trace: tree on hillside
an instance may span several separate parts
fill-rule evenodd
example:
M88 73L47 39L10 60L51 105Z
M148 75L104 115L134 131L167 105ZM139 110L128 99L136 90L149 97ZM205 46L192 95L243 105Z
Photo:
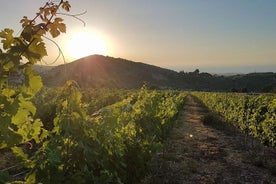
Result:
M178 74L184 75L185 75L185 74L184 70L182 70L178 72L180 73Z
M200 73L199 69L197 69L192 73L198 75Z

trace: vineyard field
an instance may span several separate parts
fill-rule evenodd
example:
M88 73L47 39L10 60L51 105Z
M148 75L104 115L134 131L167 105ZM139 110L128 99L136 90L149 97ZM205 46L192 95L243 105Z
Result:
M197 97L210 109L215 112L223 116L224 120L231 123L231 124L239 129L245 134L259 139L263 144L271 146L276 148L276 94L260 94L250 95L244 94L222 93L192 93Z
M137 91L121 90L81 90L76 86L74 82L68 82L63 88L49 89L44 89L38 93L34 99L32 100L36 107L36 112L34 119L41 121L43 124L38 135L39 142L30 137L29 141L12 146L3 146L4 151L11 150L19 162L15 162L16 168L9 169L10 165L6 163L1 166L1 182L6 181L12 181L17 178L21 180L25 180L30 183L38 182L47 183L60 183L68 181L74 181L78 183L85 183L89 182L94 183L134 183L140 180L145 174L147 170L146 166L152 154L161 149L163 143L173 126L176 119L177 115L181 109L185 99L186 93L174 91L153 91L143 88ZM15 134L20 137L20 130ZM21 173L12 174L17 171Z
M188 93L179 91L167 91L149 90L145 87L139 90L80 89L73 81L69 81L63 88L44 88L31 100L35 107L34 122L38 121L42 123L38 137L30 137L29 140L13 146L2 144L3 153L14 153L12 157L6 157L7 160L15 156L17 161L13 161L14 167L6 161L1 160L0 175L1 181L25 180L29 182L40 182L45 183L73 181L80 183L106 183L110 182L119 183L134 183L142 179L147 173L147 164L155 153L163 149L163 145L171 131L175 126L177 116L182 109ZM256 137L265 145L275 147L276 126L275 122L276 102L275 95L271 94L252 95L228 93L193 92L190 94L196 97L212 111L222 116L226 122L239 129L245 134ZM20 130L14 133L20 137Z
M208 74L197 69L192 72L185 71L191 67L189 63L173 63L181 60L182 54L176 51L183 51L183 44L174 44L182 47L170 49L169 45L160 44L159 51L149 52L148 47L160 42L159 37L171 44L172 33L167 28L173 28L173 23L166 27L167 36L159 33L152 40L137 38L143 33L124 28L136 28L135 21L140 21L137 16L145 17L142 21L151 20L156 13L143 13L147 8L139 2L136 7L124 6L129 3L116 3L117 8L106 1L101 7L100 2L84 1L81 5L87 3L92 10L94 23L100 22L104 25L116 24L112 29L106 30L96 26L88 26L84 32L78 28L68 31L65 19L72 18L85 25L89 11L78 12L78 5L72 14L69 0L48 0L30 16L22 16L19 32L8 27L0 30L0 184L138 184L158 184L231 183L276 184L276 93L276 73L272 72L226 75ZM162 23L155 31L161 30L166 22L176 22L179 29L180 12L175 10L177 17L164 20L162 16L173 15L171 8L162 4L154 10L163 10L155 23ZM33 6L19 1L10 4L2 17L13 17L6 14L16 15L17 10L32 11ZM121 15L130 11L122 11L121 5L130 10L138 7L139 13L132 11L131 15L119 16L130 20L105 22L114 10L119 10ZM125 56L155 58L151 63L136 62L121 58L115 58L107 55L119 55L122 50ZM225 56L215 56L214 53L203 52L192 59L216 64L214 58L221 58ZM187 52L191 54L198 53L197 47L206 45L208 40L204 38L208 29L202 29L206 33L195 35L196 42L203 38L204 44L189 44L196 47ZM71 61L70 54L92 49L95 46L107 53L83 53ZM182 68L179 72L153 65L156 62ZM220 63L210 67L223 72L223 67L229 68L229 64ZM181 57L177 59L168 58L172 63L161 61L164 55ZM75 37L72 51L64 52L62 48L70 47L71 40ZM233 61L241 54L232 55L226 54L226 59ZM37 68L37 64L48 65L51 59L57 66L50 67L42 66ZM218 44L208 44L213 47L201 51L215 51ZM60 38L60 44L54 39L67 32L68 36ZM148 54L163 53L159 56L142 55L145 50ZM148 29L153 27L136 25L140 28L147 27L146 32L152 34ZM123 45L136 42L134 50L129 50L132 45ZM100 19L98 14L111 10ZM255 47L252 57L260 53ZM224 92L197 92L199 91L226 91ZM254 67L251 62L243 66ZM130 22L133 26L120 24ZM248 138L253 141L248 147ZM229 11L217 11L215 13L224 13ZM252 61L249 57L241 60ZM94 35L97 39L87 39ZM200 15L190 16L199 19ZM122 44L119 49L115 44ZM58 64L63 59L63 66ZM245 33L245 30L235 32ZM240 35L234 38L244 38ZM243 50L236 52L244 54ZM223 49L227 48L223 42ZM259 67L271 66L267 64ZM225 93L231 91L236 93Z
M247 136L236 128L230 125L229 122L225 122L216 114L212 112L200 101L192 95L188 95L183 109L179 115L178 121L165 143L164 151L154 155L149 164L150 171L142 183L144 184L159 183L166 184L175 183L179 184L183 183L187 184L202 183L216 183L220 184L229 183L250 183L255 184L264 183L275 184L276 180L275 170L276 166L276 151L271 147L263 146L255 139L250 136L250 141L244 143L245 137L249 140ZM251 140L254 140L254 144L251 144Z

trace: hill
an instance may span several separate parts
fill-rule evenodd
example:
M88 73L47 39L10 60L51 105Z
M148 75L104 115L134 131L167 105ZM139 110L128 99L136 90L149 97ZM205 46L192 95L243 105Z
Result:
M42 73L42 77L46 86L59 86L64 84L68 80L75 80L80 86L84 88L88 87L97 88L105 87L110 88L139 88L145 83L150 87L160 89L172 89L193 90L216 91L250 91L259 92L263 91L268 92L275 90L276 78L276 73L254 73L242 75L225 76L219 75L212 75L208 73L201 73L197 70L188 73L182 72L178 72L171 70L139 62L130 61L125 59L98 55L93 55L74 61L74 62L58 66Z
M33 69L39 74L41 75L45 74L50 70L54 68L54 66L40 65L33 65Z
M44 83L50 86L58 86L64 84L64 82L71 79L77 81L81 87L97 87L124 88L137 88L141 87L145 82L153 86L155 85L161 87L176 87L173 85L171 85L171 79L178 76L177 72L170 70L142 63L130 61L125 59L108 57L97 55L90 56L80 59L68 64L58 66L49 71L46 75L43 75Z

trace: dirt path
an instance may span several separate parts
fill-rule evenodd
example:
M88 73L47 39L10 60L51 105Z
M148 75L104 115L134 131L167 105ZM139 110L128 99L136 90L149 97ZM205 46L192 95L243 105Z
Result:
M240 146L241 138L237 135L230 134L213 128L209 126L205 126L202 122L202 117L208 112L192 97L188 95L184 110L180 114L178 121L178 125L174 128L165 146L163 153L157 153L150 162L150 166L151 172L147 178L142 183L171 184L204 184L221 183L230 184L235 183L261 184L276 183L276 176L271 174L271 171L262 167L257 167L257 164L252 162L251 155Z

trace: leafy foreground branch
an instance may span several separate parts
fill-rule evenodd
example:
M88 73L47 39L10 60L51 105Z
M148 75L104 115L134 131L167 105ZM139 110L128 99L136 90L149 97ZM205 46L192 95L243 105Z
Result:
M3 155L12 153L17 161L12 161L15 165L0 166L0 183L126 183L134 183L139 181L146 171L146 163L154 151L162 147L162 143L172 126L179 109L184 100L185 94L169 91L165 92L149 91L144 88L125 99L112 105L103 108L96 114L90 115L85 111L89 105L84 103L77 85L72 81L67 82L61 90L57 98L56 103L55 116L50 122L42 122L37 116L37 108L33 103L35 96L41 89L43 85L40 77L33 72L32 66L46 56L47 52L43 38L48 32L54 38L66 32L66 26L58 15L68 14L59 11L69 12L70 8L69 2L61 0L56 3L49 1L43 6L32 20L25 17L21 20L23 30L17 38L11 29L5 29L0 32L1 42L3 46L0 52L0 151Z
M1 105L0 106L1 119L0 130L0 148L10 148L13 150L20 150L22 144L31 144L31 141L38 143L46 137L47 137L47 131L42 128L42 122L38 119L34 119L33 116L36 112L36 107L32 104L31 100L41 88L42 84L40 76L36 75L32 69L32 66L43 58L47 53L43 37L47 32L51 33L52 37L57 37L62 32L67 31L62 19L56 16L57 11L61 8L69 12L70 5L68 2L61 1L57 4L48 1L43 8L41 7L35 18L31 20L26 17L24 17L21 21L23 29L19 37L13 37L13 30L7 28L0 32L1 43L3 44L3 50L0 50L0 89L1 93L0 98Z

